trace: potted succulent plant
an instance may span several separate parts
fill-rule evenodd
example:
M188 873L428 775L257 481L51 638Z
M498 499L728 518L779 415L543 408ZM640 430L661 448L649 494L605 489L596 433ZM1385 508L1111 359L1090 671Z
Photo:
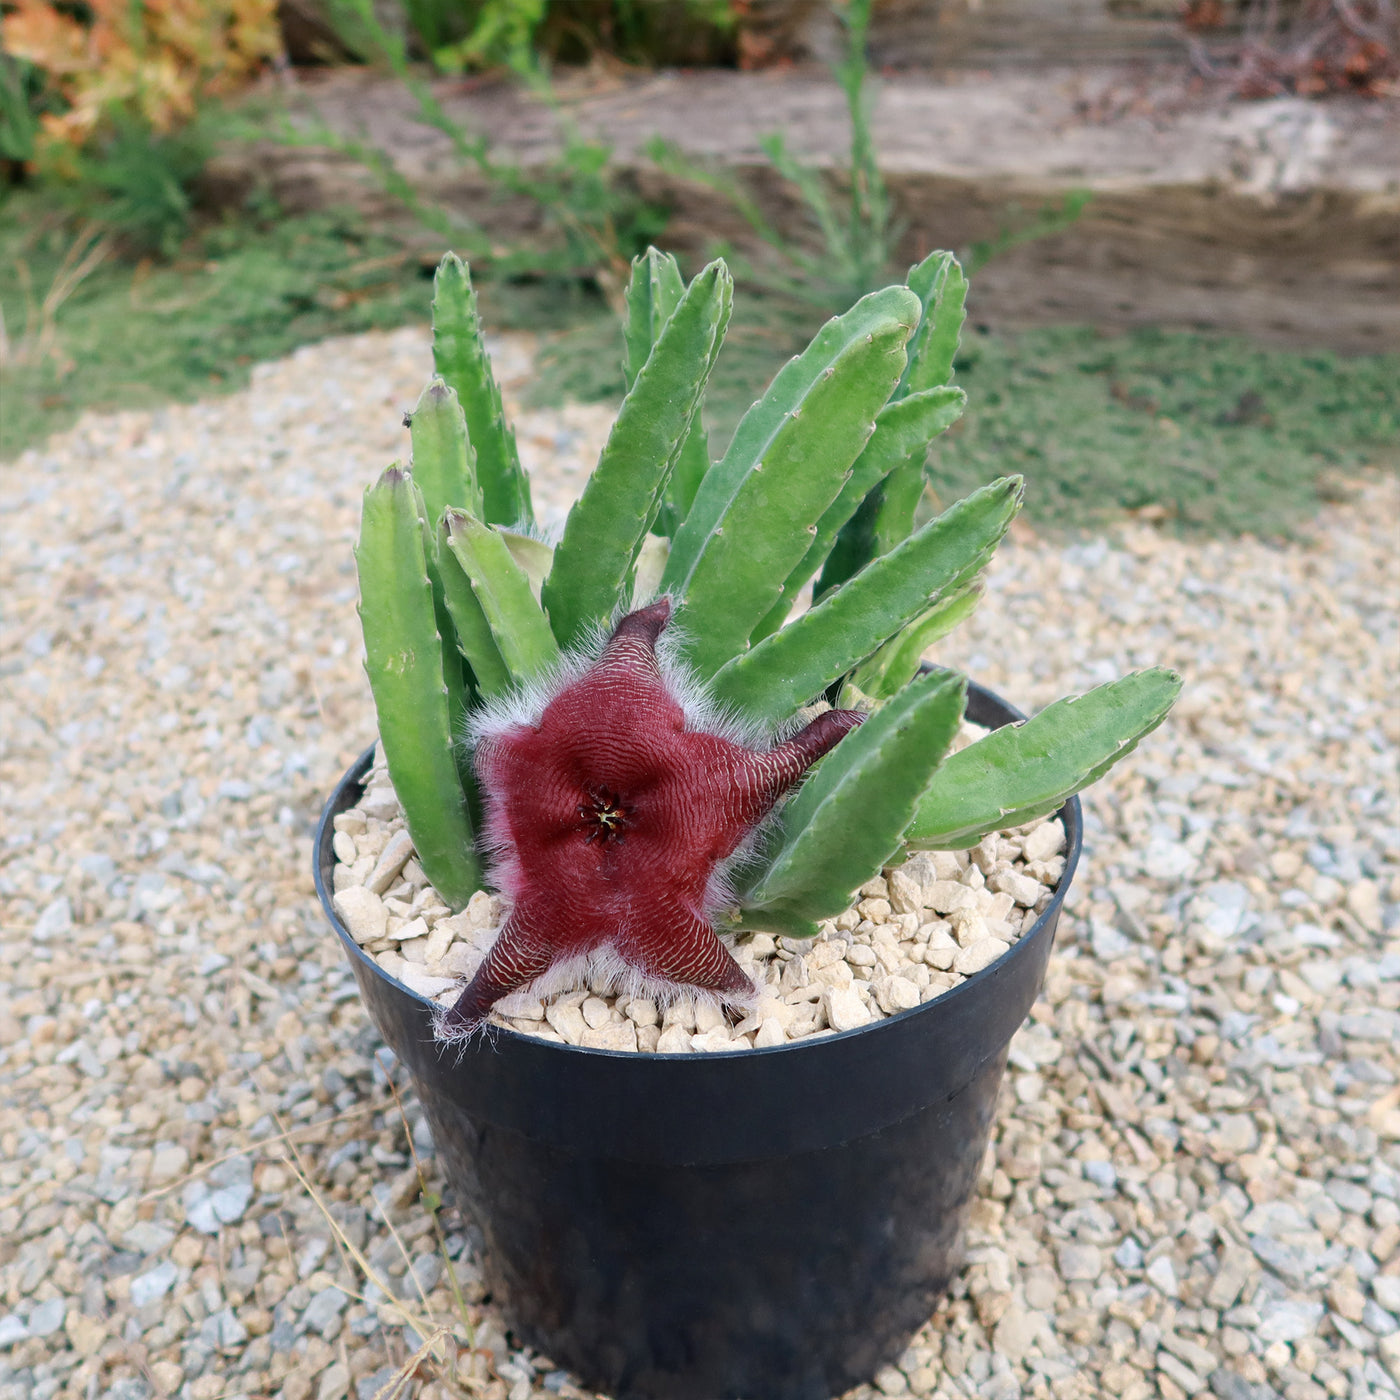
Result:
M330 797L318 836L316 882L378 1027L412 1073L449 1176L482 1231L491 1286L521 1338L616 1396L818 1400L867 1378L906 1344L952 1275L1010 1038L1035 1000L1080 843L1077 793L1162 721L1180 685L1171 671L1145 670L1051 706L1030 720L956 673L921 664L923 653L976 605L980 575L1021 504L1021 481L1004 478L919 524L927 444L961 414L965 395L950 384L967 286L954 258L939 252L825 325L744 417L722 459L712 464L699 411L731 310L731 278L719 261L685 284L674 260L652 250L634 265L625 328L628 391L598 464L553 546L534 531L531 498L487 359L467 268L449 254L434 284L434 376L411 414L412 464L391 466L366 494L357 554L367 666L378 714L381 772L363 803L375 750L365 754ZM815 981L801 950L825 947Z

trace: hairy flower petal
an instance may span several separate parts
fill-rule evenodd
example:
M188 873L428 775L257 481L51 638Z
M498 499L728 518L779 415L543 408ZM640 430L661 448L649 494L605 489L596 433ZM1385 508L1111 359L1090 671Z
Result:
M516 724L483 737L475 755L494 839L500 848L498 877L513 906L497 940L443 1024L444 1035L462 1035L477 1025L497 1000L565 962L609 949L643 985L662 991L688 985L741 1001L755 990L716 934L707 908L718 869L804 772L861 720L854 711L828 710L791 738L769 750L753 749L722 734L687 727L686 709L669 684L655 649L670 616L670 602L664 598L621 619L594 664L551 697L534 724Z

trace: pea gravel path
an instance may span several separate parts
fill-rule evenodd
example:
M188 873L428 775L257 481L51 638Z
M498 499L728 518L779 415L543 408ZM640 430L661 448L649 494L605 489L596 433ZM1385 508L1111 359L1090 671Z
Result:
M373 730L358 660L351 551L361 487L406 441L398 420L425 377L426 340L406 331L327 343L258 370L247 392L187 408L90 418L0 471L0 1399L286 1396L290 1400L386 1397L423 1330L437 1341L402 1394L520 1399L580 1393L544 1359L515 1352L481 1287L466 1229L448 1204L438 1214L476 1347L469 1349L409 1152L432 1147L411 1098L402 1100L311 895L307 835L323 794ZM1177 716L1090 800L1088 848L1044 997L1014 1045L999 1129L972 1218L969 1267L932 1324L877 1384L884 1395L1075 1397L1363 1400L1400 1391L1400 819L1396 806L1396 488L1378 482L1319 521L1315 547L1175 542L1143 528L1068 547L1021 535L1004 551L983 610L942 655L1027 706L1157 660L1180 666L1188 685ZM583 409L525 417L522 444L557 509L576 490L608 418ZM529 369L530 341L502 342L508 393ZM347 1261L337 1231L378 1278Z

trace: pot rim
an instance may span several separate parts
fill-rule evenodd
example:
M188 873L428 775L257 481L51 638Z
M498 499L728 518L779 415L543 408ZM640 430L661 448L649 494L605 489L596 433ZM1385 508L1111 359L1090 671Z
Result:
M831 1032L769 1047L695 1052L646 1052L602 1049L546 1040L491 1022L485 1032L492 1043L499 1037L530 1044L530 1048L633 1062L686 1063L782 1055L875 1034L939 1007L946 1010L957 1002L978 995L984 983L996 977L1054 926L1078 866L1082 848L1082 806L1075 794L1050 816L1063 822L1066 833L1066 864L1050 901L1032 926L994 962L928 1002L844 1032ZM384 980L399 992L419 1003L429 1017L441 1009L438 1003L391 977L353 938L335 910L325 876L336 862L322 859L332 843L334 815L347 808L342 799L349 788L363 788L378 741L366 748L337 782L323 806L313 840L313 869L315 889L324 913L348 954L373 976ZM1024 722L1025 714L983 686L969 680L968 704L994 705L1013 717L989 728Z

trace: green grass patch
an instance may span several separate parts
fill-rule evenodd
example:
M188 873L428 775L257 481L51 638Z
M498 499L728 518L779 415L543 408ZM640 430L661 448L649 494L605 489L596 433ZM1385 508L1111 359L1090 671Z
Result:
M1400 467L1400 356L1344 357L1333 353L1268 349L1237 339L1155 329L1108 335L1088 327L1056 327L1003 336L974 334L966 339L955 372L970 397L966 416L932 450L928 475L938 497L950 501L1006 471L1027 477L1027 514L1038 525L1071 529L1096 526L1124 512L1150 508L1188 531L1288 536L1307 524L1321 501L1345 492L1347 479L1366 467Z

